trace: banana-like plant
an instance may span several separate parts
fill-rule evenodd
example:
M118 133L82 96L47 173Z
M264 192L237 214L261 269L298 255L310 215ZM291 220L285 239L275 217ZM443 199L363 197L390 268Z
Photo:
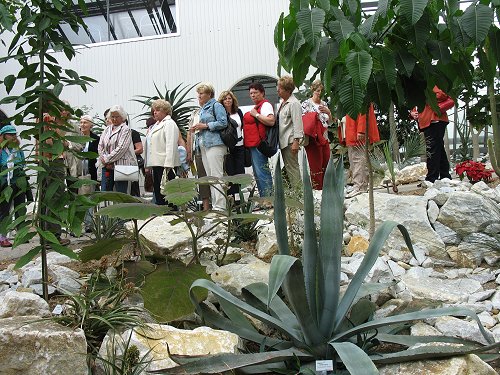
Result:
M269 273L269 284L255 282L242 290L242 299L237 298L209 280L197 280L191 285L190 297L198 313L208 325L236 333L241 337L259 344L262 349L260 353L240 354L224 354L188 360L179 358L180 366L166 370L158 370L152 372L175 374L215 373L240 368L245 370L269 372L271 366L281 366L281 370L274 367L272 371L285 373L287 367L295 365L300 361L300 371L313 368L314 360L333 360L336 370L345 368L352 374L378 374L376 364L399 362L436 357L453 356L497 347L486 333L475 313L469 310L460 308L444 308L400 314L376 320L371 319L376 306L365 296L388 287L380 284L369 284L363 282L377 259L385 241L395 226L400 230L409 249L413 252L409 234L403 226L393 222L382 223L371 240L365 257L346 290L342 291L340 282L343 227L343 191L344 183L343 162L330 162L326 170L321 207L321 225L318 242L317 235L312 190L306 160L304 160L304 235L302 260L289 255L286 225L284 192L281 174L275 173L275 222L279 254L273 257ZM416 320L442 316L450 315L474 318L486 340L491 344L487 346L459 339L442 336L422 336L416 337L400 334L402 325ZM398 344L409 347L417 343L440 342L451 342L461 344L448 347L435 347L429 346L383 354L374 351L381 342ZM211 291L218 300L224 316L214 311L195 297L194 290L201 287ZM280 333L273 337L262 335L245 316L259 320ZM276 170L280 170L279 160Z

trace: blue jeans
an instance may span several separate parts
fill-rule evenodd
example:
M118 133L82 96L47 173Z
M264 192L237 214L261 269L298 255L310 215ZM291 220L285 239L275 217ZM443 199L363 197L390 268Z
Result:
M113 191L113 187L118 192L128 194L128 181L114 181L114 170L110 169L110 170L103 168L102 171L101 187L101 191Z
M271 196L273 188L272 177L271 172L269 167L268 158L261 153L256 147L250 147L252 162L252 166L257 185L258 190L261 197L267 196Z

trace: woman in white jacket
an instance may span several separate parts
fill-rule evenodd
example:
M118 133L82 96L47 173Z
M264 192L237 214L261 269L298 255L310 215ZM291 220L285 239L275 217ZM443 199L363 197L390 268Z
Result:
M172 108L170 103L162 99L153 101L152 106L153 113L156 123L149 128L146 138L145 168L152 168L154 202L159 205L166 205L164 196L160 192L160 187L162 178L165 172L168 180L175 178L175 167L180 166L180 161L178 149L180 134L178 127L174 120L171 118Z

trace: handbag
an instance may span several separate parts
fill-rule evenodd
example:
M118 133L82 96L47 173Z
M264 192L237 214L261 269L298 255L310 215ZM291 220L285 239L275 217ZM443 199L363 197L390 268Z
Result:
M115 165L114 168L114 181L138 181L139 179L139 167L136 165Z
M278 116L274 125L270 127L266 126L266 136L263 140L261 137L261 141L257 147L258 150L265 156L269 158L273 156L278 152L279 135ZM259 126L258 120L256 120L257 125ZM260 132L259 135L260 137Z

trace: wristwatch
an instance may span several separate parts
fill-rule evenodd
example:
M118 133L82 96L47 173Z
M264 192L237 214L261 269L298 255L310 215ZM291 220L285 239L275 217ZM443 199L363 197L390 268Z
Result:
M257 120L259 116L259 113L257 113L255 117Z

